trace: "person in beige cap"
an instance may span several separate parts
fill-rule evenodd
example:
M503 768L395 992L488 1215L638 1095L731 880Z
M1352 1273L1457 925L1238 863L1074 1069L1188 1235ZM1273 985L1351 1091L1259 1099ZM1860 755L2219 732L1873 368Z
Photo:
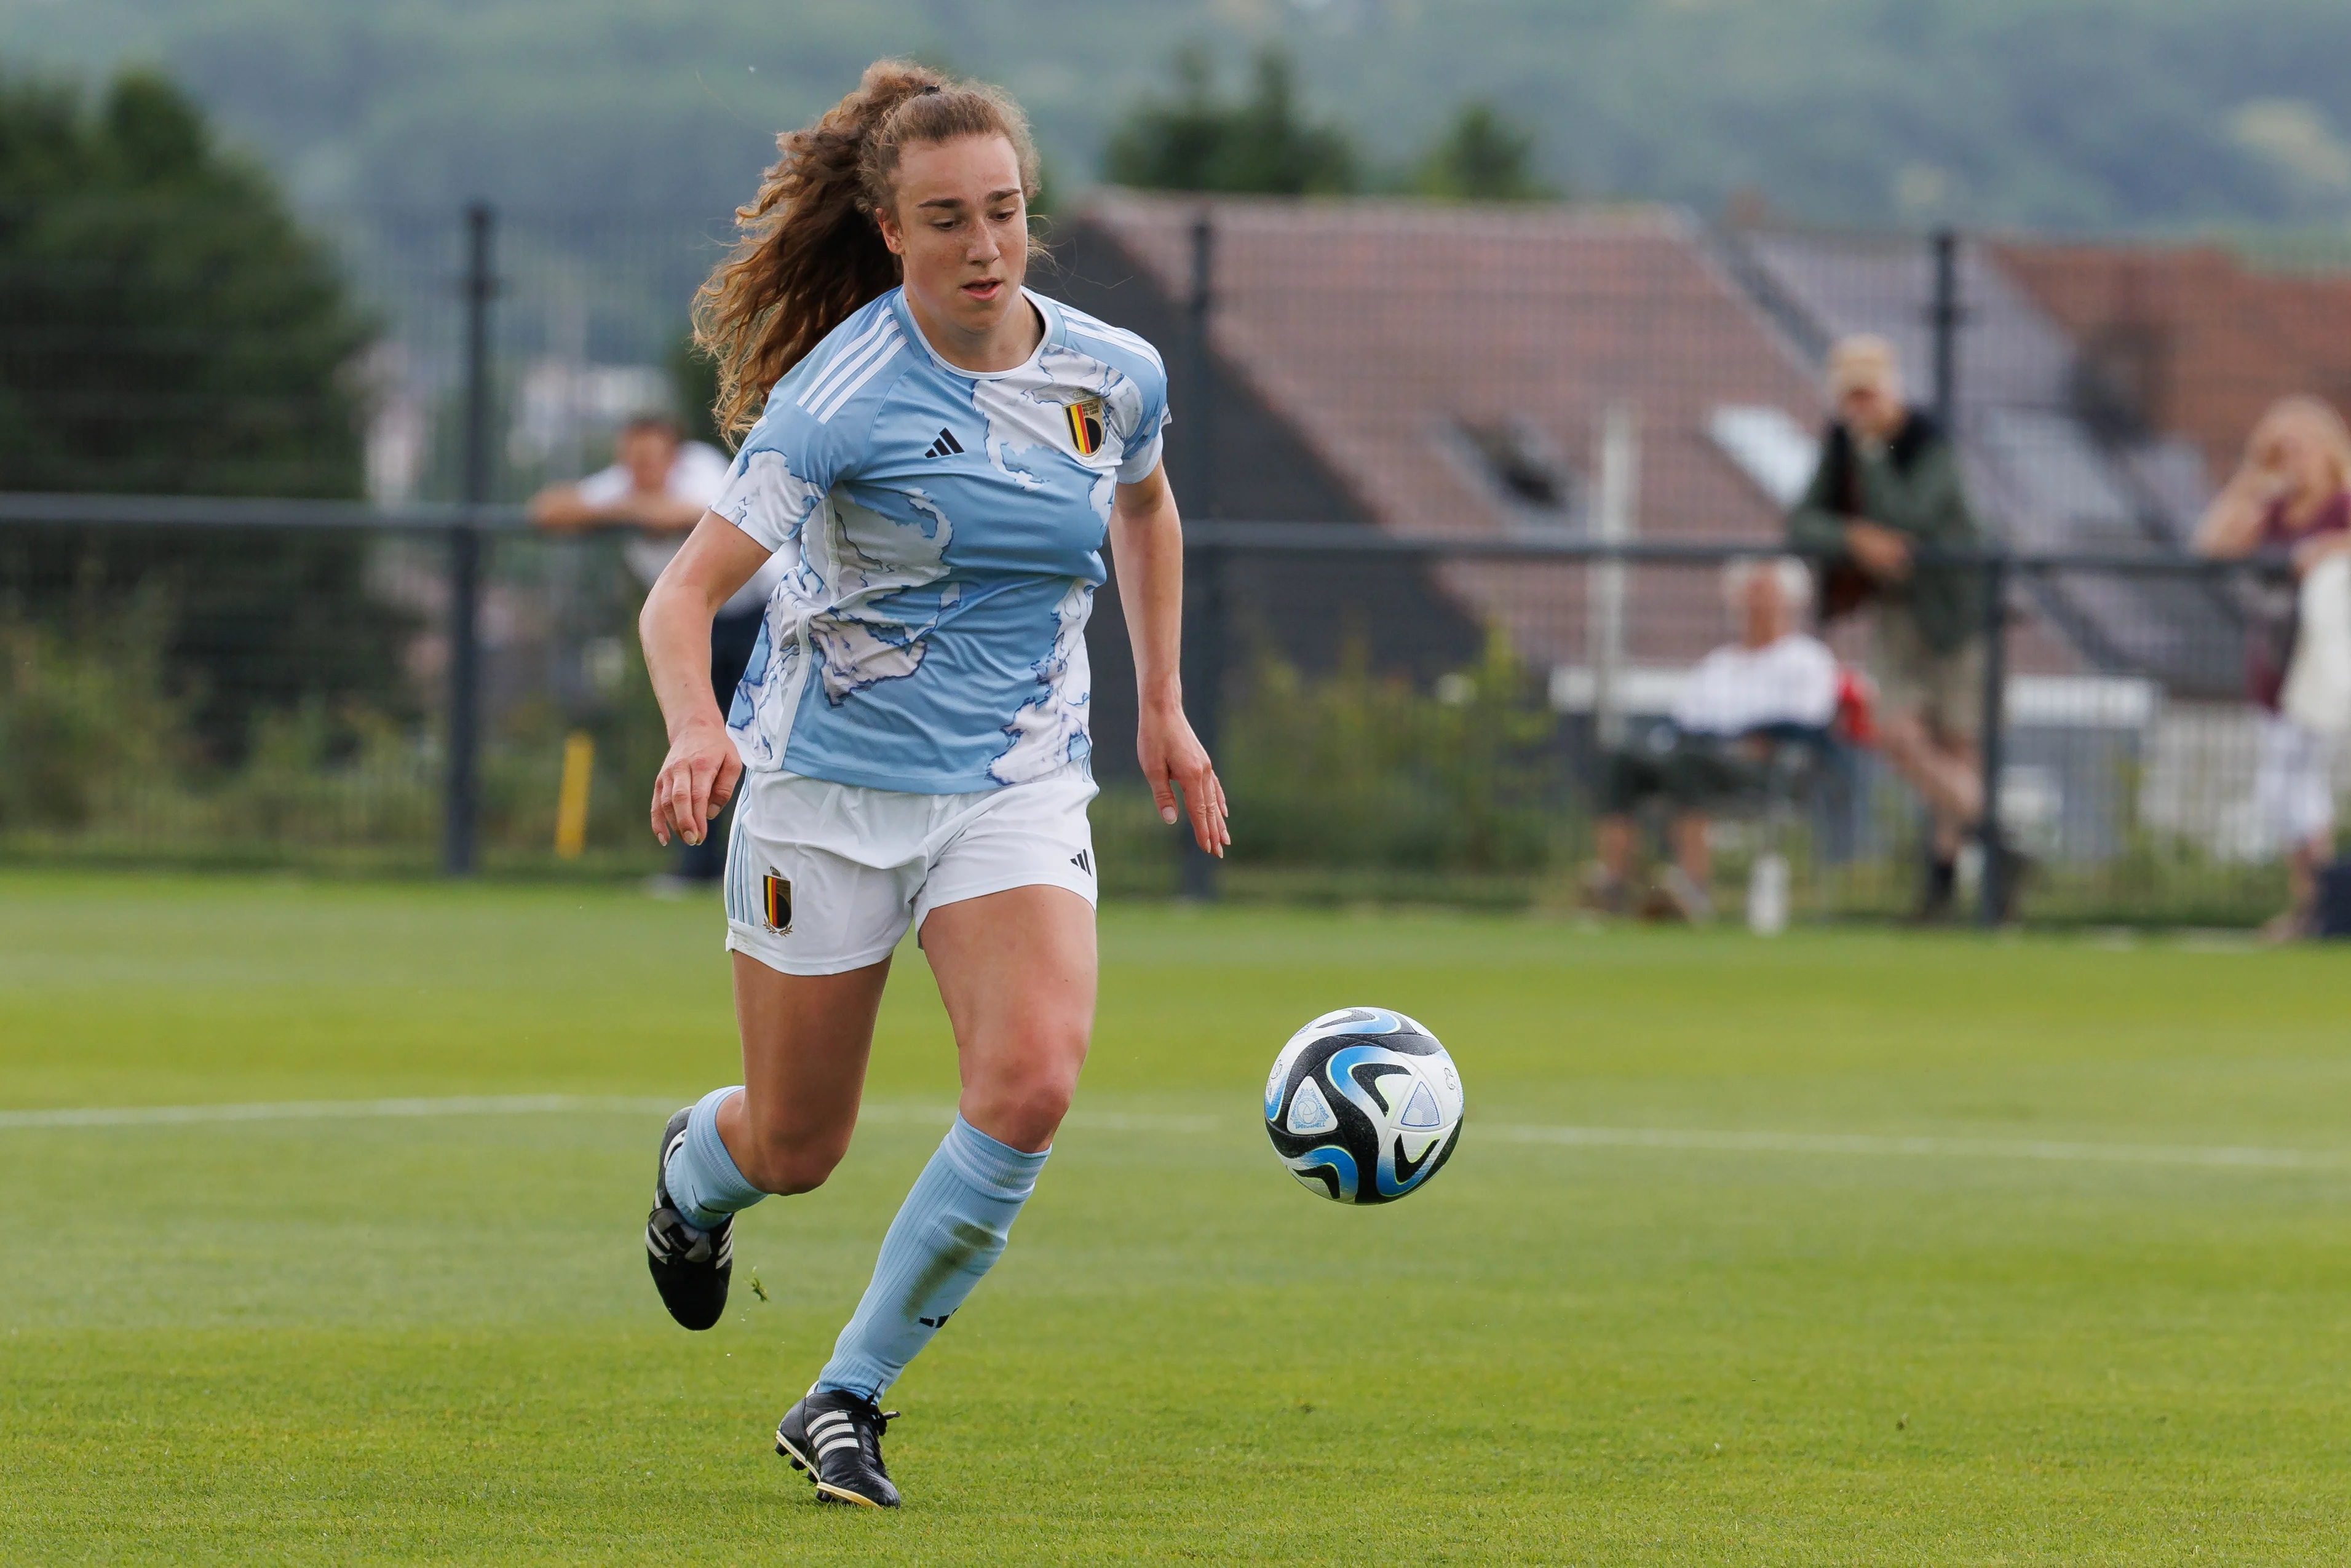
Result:
M1905 402L1896 350L1881 337L1862 334L1837 341L1828 356L1828 392L1834 413L1814 475L1787 522L1791 546L1826 563L1820 603L1824 617L1850 610L1863 598L1875 601L1876 616L1871 673L1878 685L1881 745L1889 761L1928 804L1933 817L1927 879L1917 917L1926 921L1946 920L1954 910L1957 854L1983 815L1980 750L1984 670L1982 575L1972 564L1919 559L1920 548L1966 550L1983 538L1965 497L1955 449L1932 419ZM2012 894L2017 880L2012 865L2001 883Z

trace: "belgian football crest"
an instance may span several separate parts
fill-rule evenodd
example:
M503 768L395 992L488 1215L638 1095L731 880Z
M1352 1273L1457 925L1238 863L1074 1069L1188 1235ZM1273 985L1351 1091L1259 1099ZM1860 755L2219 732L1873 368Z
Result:
M1103 439L1103 403L1100 397L1089 396L1065 405L1074 449L1081 457L1091 457L1099 450Z
M770 870L763 878L763 902L765 924L771 932L778 935L790 934L792 921L791 883Z

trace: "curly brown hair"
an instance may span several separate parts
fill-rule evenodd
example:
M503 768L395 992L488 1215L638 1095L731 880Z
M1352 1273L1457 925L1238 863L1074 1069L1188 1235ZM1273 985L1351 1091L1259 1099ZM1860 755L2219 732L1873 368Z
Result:
M738 243L696 293L694 309L695 341L716 364L719 392L713 410L717 429L732 438L751 428L770 389L840 323L901 281L901 266L881 239L874 214L891 207L901 155L907 146L1001 134L1014 148L1026 196L1038 193L1038 159L1024 114L1009 97L990 85L952 79L914 62L886 58L868 66L858 87L813 125L778 135L779 160L766 172L755 201L736 212Z

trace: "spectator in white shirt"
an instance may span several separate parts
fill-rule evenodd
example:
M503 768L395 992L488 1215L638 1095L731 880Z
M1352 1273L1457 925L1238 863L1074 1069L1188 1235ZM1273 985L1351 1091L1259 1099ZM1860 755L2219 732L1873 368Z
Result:
M666 415L650 414L631 418L615 437L615 463L575 483L549 486L532 498L529 510L540 528L562 533L600 528L623 528L637 530L623 550L632 571L649 589L727 484L731 465L725 455L707 444L684 440L679 424ZM758 641L768 600L782 570L772 560L725 605L712 622L712 684L721 712L727 710ZM723 874L726 837L714 830L698 844L681 848L677 875L690 881L716 881Z
M1711 864L1707 835L1709 810L1761 794L1768 787L1771 747L1781 738L1825 738L1839 705L1839 670L1834 654L1817 639L1794 630L1811 594L1811 574L1801 560L1786 557L1730 562L1724 574L1724 598L1741 626L1740 641L1714 649L1691 673L1667 720L1607 758L1597 831L1599 862L1587 886L1587 901L1604 911L1621 914L1632 906L1631 881L1639 835L1637 811L1650 800L1664 800L1673 809L1670 834L1674 861L1659 880L1667 908L1694 921L1711 916Z

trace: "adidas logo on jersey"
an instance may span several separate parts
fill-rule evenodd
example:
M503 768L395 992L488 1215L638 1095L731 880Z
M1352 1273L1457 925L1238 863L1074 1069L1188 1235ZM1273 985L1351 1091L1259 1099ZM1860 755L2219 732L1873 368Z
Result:
M935 459L949 455L962 454L965 450L951 430L943 428L938 434L937 438L924 455Z

